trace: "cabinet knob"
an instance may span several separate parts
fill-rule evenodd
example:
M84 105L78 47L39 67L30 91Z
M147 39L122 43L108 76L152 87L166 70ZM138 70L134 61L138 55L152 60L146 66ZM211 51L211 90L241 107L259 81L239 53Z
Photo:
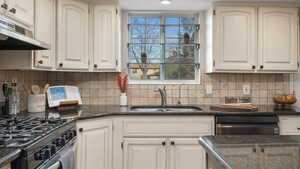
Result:
M253 148L253 152L255 153L256 152L256 148Z
M162 145L165 146L166 144L165 140L163 143L162 141Z
M171 141L171 145L175 145L175 142L173 141Z
M8 11L14 14L16 14L16 10L17 9L13 8Z
M39 60L38 63L39 64L43 64L43 60Z
M83 132L83 128L79 128L79 132Z
M252 69L256 69L256 66L254 65L253 64Z
M264 148L261 148L261 152L264 153L265 152Z
M2 8L6 10L8 9L8 5L5 3L4 2L1 6L1 8Z
M265 67L262 65L261 64L260 69L263 69Z
M59 66L62 67L63 67L63 63L60 63Z
M96 64L94 64L94 68L97 68L99 66Z

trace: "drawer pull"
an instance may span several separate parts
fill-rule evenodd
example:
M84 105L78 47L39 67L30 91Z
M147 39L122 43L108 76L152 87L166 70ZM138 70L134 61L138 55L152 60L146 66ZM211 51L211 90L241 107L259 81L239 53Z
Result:
M264 148L261 148L261 152L264 153L265 152Z
M175 142L173 141L171 141L171 145L175 145Z
M16 10L17 9L13 8L8 11L14 14L16 14Z
M0 6L4 9L7 10L8 9L8 5L5 3L4 3Z
M165 146L166 144L166 142L162 142L162 145Z
M38 63L39 64L43 64L43 60L39 60Z
M79 128L79 132L83 132L83 128Z

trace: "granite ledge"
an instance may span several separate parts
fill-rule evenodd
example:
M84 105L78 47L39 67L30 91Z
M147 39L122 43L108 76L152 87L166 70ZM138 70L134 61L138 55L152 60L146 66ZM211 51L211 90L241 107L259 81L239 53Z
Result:
M192 115L196 116L207 115L300 115L300 108L294 107L289 110L279 110L274 108L273 106L265 105L258 106L258 110L251 112L240 112L218 111L210 110L210 106L206 105L192 105L202 108L202 111L194 112L133 112L130 108L130 106L126 107L121 107L118 105L83 105L73 109L67 110L63 110L51 109L47 111L50 113L57 113L65 117L73 117L79 120L89 119L94 118L110 116L131 115Z

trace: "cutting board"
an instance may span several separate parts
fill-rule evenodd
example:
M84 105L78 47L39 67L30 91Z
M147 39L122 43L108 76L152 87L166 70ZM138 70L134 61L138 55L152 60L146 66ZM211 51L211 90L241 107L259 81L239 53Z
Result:
M257 109L257 107L251 104L245 103L247 104L243 103L245 104L228 104L214 105L210 106L211 111L212 110L219 111L238 112L249 112L256 111Z

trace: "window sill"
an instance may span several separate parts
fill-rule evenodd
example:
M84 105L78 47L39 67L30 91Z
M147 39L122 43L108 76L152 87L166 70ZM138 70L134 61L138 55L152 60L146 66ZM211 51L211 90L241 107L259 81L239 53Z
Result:
M162 85L175 84L179 85L186 84L192 84L190 85L196 84L200 84L200 81L198 80L192 80L178 81L174 80L176 81L169 81L153 80L129 80L129 84L136 85L138 84L143 85L148 85L146 84L153 85Z

